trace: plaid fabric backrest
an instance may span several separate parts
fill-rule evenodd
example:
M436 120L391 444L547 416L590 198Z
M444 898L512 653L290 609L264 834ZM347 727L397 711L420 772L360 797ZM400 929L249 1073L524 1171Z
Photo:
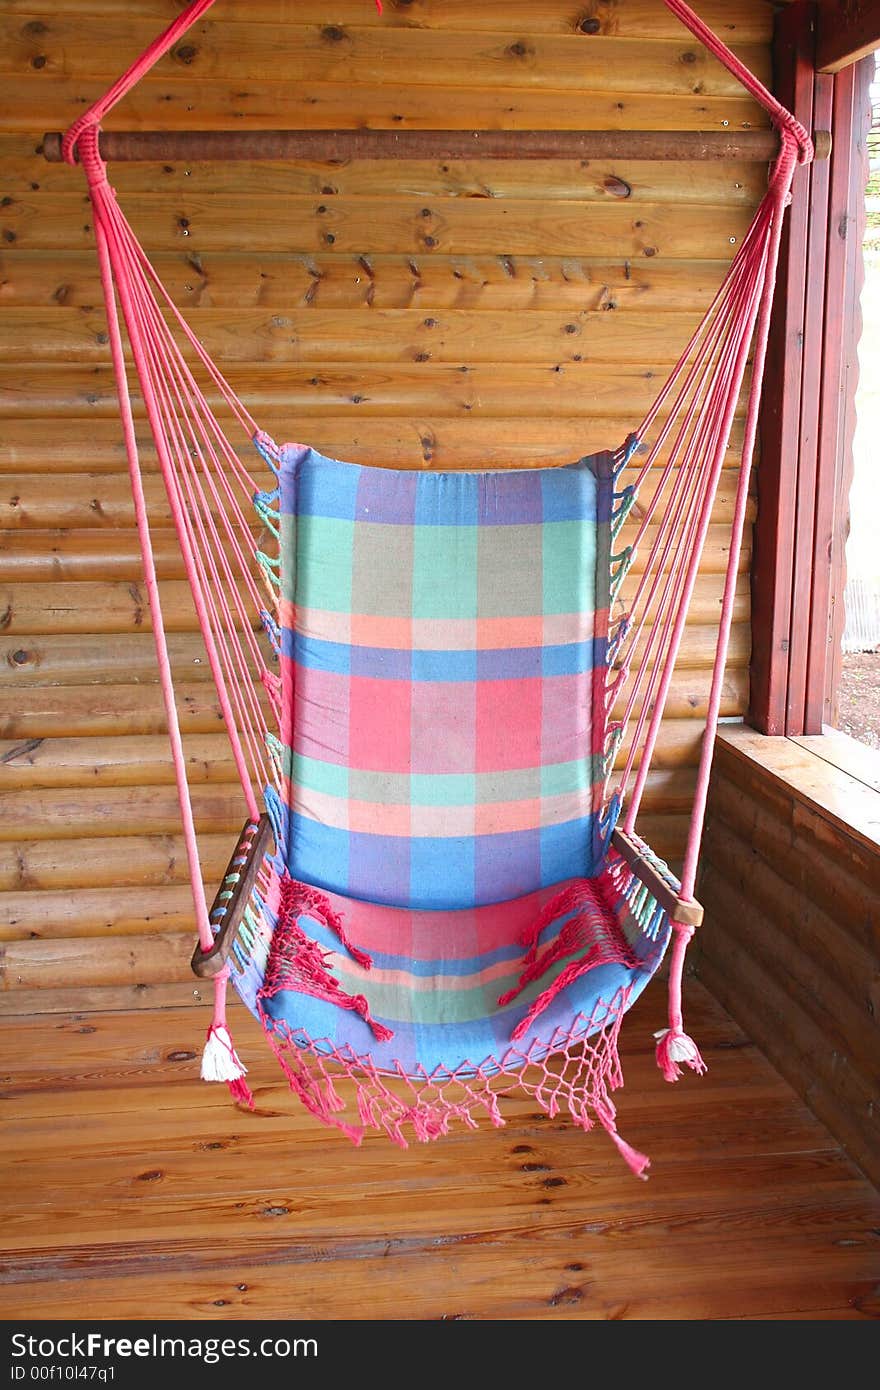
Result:
M576 875L588 875L598 866L609 592L611 457L604 453L564 468L480 473L414 473L351 465L290 444L280 451L285 859L294 877L351 897L414 908L462 908L502 901Z

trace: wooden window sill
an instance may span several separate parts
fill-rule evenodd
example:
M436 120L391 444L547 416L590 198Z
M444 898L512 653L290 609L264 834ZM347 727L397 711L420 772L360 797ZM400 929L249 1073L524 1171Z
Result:
M880 852L880 754L839 731L827 727L821 735L786 737L766 736L741 723L723 723L718 730L718 742L746 761L757 766L799 800L808 805L870 849Z

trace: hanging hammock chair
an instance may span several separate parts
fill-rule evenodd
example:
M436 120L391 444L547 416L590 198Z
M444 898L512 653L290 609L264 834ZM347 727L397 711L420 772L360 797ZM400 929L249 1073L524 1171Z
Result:
M357 1141L372 1126L401 1143L443 1135L454 1121L503 1123L499 1097L519 1091L553 1116L564 1109L585 1131L600 1123L637 1174L649 1163L618 1136L612 1094L622 1083L616 1041L623 1016L658 968L671 939L668 1028L657 1036L657 1058L666 1080L705 1067L681 1020L684 952L702 913L692 894L735 589L782 217L795 166L813 157L809 135L680 0L663 1L767 109L780 140L767 191L712 303L649 411L625 441L561 467L477 472L406 472L336 461L302 444L277 444L259 428L173 303L118 205L99 150L100 121L214 2L196 0L64 137L63 153L88 179L119 399L200 937L193 968L214 979L215 1005L201 1075L228 1083L236 1100L254 1104L228 1030L224 1001L228 979L260 1022L296 1094L313 1114ZM212 909L206 904L154 564L121 331L123 319L246 808L246 825ZM638 835L636 825L752 344L752 369L708 717L681 881ZM256 448L257 475L226 434L237 424Z

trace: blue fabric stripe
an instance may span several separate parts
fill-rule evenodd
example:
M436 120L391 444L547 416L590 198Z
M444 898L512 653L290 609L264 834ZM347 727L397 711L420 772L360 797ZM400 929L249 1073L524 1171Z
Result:
M290 870L293 875L320 888L391 905L419 909L453 909L483 906L526 894L578 874L591 874L592 816L530 830L464 837L403 837L342 830L321 824L299 813L292 814L292 851Z
M597 492L609 491L597 488L596 473L605 467L603 454L588 456L562 468L420 473L358 465L327 458L314 450L288 445L281 452L281 510L351 520L380 520L386 524L437 526L538 524L543 521L595 519ZM381 518L374 514L374 498L381 501Z
M606 644L604 639L526 648L507 648L478 650L443 650L378 648L331 642L295 634L286 626L282 631L282 651L285 656L310 669L344 675L361 675L381 679L453 683L549 677L589 673L598 665L604 665L603 657Z
M357 1055L369 1054L376 1067L393 1071L398 1061L411 1076L419 1067L430 1074L436 1067L454 1069L466 1061L477 1067L493 1055L501 1061L511 1044L504 1041L528 1010L529 1002L518 1002L501 1011L489 993L485 1018L460 1022L449 1021L438 1024L411 1023L388 1019L380 1019L395 1030L393 1038L385 1043L378 1043L368 1025L357 1015L307 995L284 990L264 1004L270 1018L284 1021L296 1038L297 1029L317 1043L327 1038L338 1048L350 1047ZM659 961L652 950L644 965L631 970L619 965L604 965L591 970L561 992L536 1022L534 1030L513 1050L524 1054L535 1038L551 1039L556 1028L568 1030L578 1012L589 1018L600 1000L611 1000L619 987L631 985L633 1001L642 993Z

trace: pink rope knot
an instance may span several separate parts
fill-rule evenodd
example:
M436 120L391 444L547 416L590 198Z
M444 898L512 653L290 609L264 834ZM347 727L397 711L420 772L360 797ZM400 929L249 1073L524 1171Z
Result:
M61 151L63 160L73 167L77 162L77 149L80 137L94 122L89 118L91 114L87 112L71 124L62 137Z
M704 1074L707 1069L696 1044L684 1031L682 1012L682 980L687 947L694 934L694 926L673 922L673 944L669 975L669 1027L655 1034L657 1064L667 1082L674 1082L682 1076L681 1064L687 1065L699 1075Z
M782 134L790 134L795 140L798 146L797 159L798 164L803 165L810 163L814 159L815 151L814 144L806 128L793 117L789 115L782 128Z
M814 148L812 140L803 126L793 118L774 122L780 137L780 150L776 158L770 177L769 183L771 190L780 189L780 206L788 206L791 200L791 180L795 165L805 165L811 162L814 156Z
M65 134L62 141L62 155L69 164L79 163L85 173L90 186L106 181L106 166L101 156L99 147L100 129L99 123L82 118L71 126Z

